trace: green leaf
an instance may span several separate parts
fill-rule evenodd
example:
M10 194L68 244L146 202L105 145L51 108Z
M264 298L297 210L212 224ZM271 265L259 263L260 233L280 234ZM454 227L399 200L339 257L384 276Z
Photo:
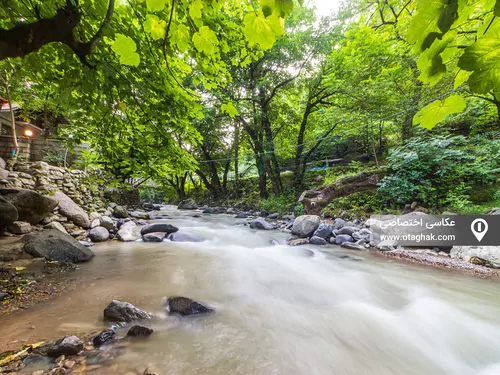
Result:
M417 11L411 22L406 35L409 43L416 43L418 49L422 51L431 46L434 41L441 33L438 23L442 12L447 7L447 1L443 0L421 0L417 2ZM441 21L444 27L447 25L447 19Z
M145 31L150 33L152 37L154 40L161 39L164 37L167 24L165 21L161 20L156 16L151 14L146 15L146 20L144 26Z
M239 115L239 113L235 107L234 106L232 102L228 102L227 104L222 104L221 106L221 110L222 112L227 114L232 118L233 118Z
M196 0L190 5L189 9L189 13L192 18L195 19L201 18L202 16L203 3L200 0Z
M491 91L496 91L500 90L500 25L487 32L484 36L480 38L473 44L466 48L464 53L459 60L458 65L460 68L472 72L468 80L468 83L472 91L479 94L485 94Z
M167 2L167 0L146 0L147 9L151 12L160 11L164 9Z
M286 18L292 11L294 6L293 0L260 0L260 6L261 10L264 16L267 17L274 13L278 15L278 16L282 18Z
M461 112L466 108L466 103L463 97L459 95L452 95L442 101L441 100L437 100L429 104L418 111L413 118L413 125L419 125L427 129L433 129L437 124L446 119L448 115Z
M470 76L472 72L470 72L460 69L456 75L454 81L454 87L455 89L459 87L465 83L468 79Z
M431 46L421 53L417 61L417 66L421 73L419 80L432 86L436 84L446 73L446 66L441 55L443 53L450 43L454 41L456 36L456 32L449 32L442 40L436 39Z
M497 0L495 4L494 11L494 15L496 16L500 16L500 0Z
M202 26L197 33L193 34L193 42L195 47L199 52L203 52L208 55L212 55L216 53L217 47L219 43L217 37L213 31L207 26Z
M188 27L183 24L176 25L178 26L173 25L170 34L170 40L172 44L177 45L177 49L182 53L187 51L189 47L189 42L190 38L189 31Z
M264 50L269 49L272 47L275 41L275 33L271 22L261 14L258 15L253 12L250 12L245 16L244 21L244 33L248 41L250 46L257 44L259 44Z
M138 66L140 62L140 58L136 52L136 45L134 41L129 37L122 34L116 34L116 38L111 47L114 52L119 56L120 63L125 65Z

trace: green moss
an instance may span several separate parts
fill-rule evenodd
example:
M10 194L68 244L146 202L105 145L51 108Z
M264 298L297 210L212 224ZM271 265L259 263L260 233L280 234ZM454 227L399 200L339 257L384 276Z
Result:
M364 217L368 217L373 213L377 213L386 209L381 196L376 190L370 190L354 193L344 197L338 198L329 203L322 212L325 217L343 217L349 219Z

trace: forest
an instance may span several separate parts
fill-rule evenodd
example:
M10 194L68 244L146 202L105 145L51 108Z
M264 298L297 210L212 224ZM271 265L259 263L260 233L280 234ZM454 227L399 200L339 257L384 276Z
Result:
M359 214L400 209L415 202L431 212L481 213L500 204L500 41L500 1L428 0L353 0L342 4L332 15L318 14L312 3L289 0L170 0L28 0L0 1L0 80L3 96L22 107L21 117L38 117L45 129L52 128L71 150L82 142L91 144L78 162L80 168L99 168L113 175L115 185L132 184L140 187L147 200L174 202L190 197L200 202L260 207L267 212L301 211L296 199L306 190L320 188L347 176L381 171L381 178L375 189L326 203L325 215L353 210Z

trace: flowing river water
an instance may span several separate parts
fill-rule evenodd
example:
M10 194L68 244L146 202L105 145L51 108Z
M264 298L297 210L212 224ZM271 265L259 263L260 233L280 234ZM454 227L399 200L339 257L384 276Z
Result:
M236 220L227 215L209 215L193 219L193 212L182 212L168 208L173 220L168 220L182 231L207 239L198 243L120 243L115 241L94 246L96 257L75 273L83 280L76 289L31 309L1 318L0 337L2 345L58 338L66 334L83 333L107 327L102 320L102 310L113 299L131 302L141 309L155 313L160 317L147 322L155 331L148 339L128 346L127 352L115 361L143 368L150 363L162 375L220 375L224 374L261 375L500 375L500 286L498 282L459 275L444 271L412 266L337 247L289 247L284 244L288 235L278 232L256 231L235 224L246 220ZM212 315L195 318L166 317L162 309L162 297L173 295L184 295L208 304L218 311ZM281 245L271 246L269 238L276 240Z

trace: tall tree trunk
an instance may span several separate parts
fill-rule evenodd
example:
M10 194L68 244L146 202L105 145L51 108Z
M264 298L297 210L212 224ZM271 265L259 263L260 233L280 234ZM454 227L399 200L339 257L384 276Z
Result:
M423 83L418 79L419 71L416 64L415 60L409 57L408 62L413 74L415 83L415 89L412 96L409 106L410 109L406 112L402 126L402 131L401 133L403 145L409 139L413 136L413 119L414 115L419 111L418 106L420 102L421 98L422 89Z
M276 196L280 195L282 191L282 185L279 165L275 151L274 140L272 134L271 124L268 118L267 111L267 107L261 107L262 119L262 126L264 130L265 140L265 151L267 151L268 155L266 155L265 160L266 170L272 183L273 191Z
M307 121L311 111L310 105L308 104L304 112L300 126L299 131L297 138L297 145L295 158L294 163L294 189L296 194L302 193L303 185L303 179L305 171L304 164L304 154L303 156L304 148L304 143L305 133L307 125Z
M234 150L234 191L235 197L239 197L240 193L239 188L239 151L240 139L239 141L240 133L240 125L237 123L235 126Z

